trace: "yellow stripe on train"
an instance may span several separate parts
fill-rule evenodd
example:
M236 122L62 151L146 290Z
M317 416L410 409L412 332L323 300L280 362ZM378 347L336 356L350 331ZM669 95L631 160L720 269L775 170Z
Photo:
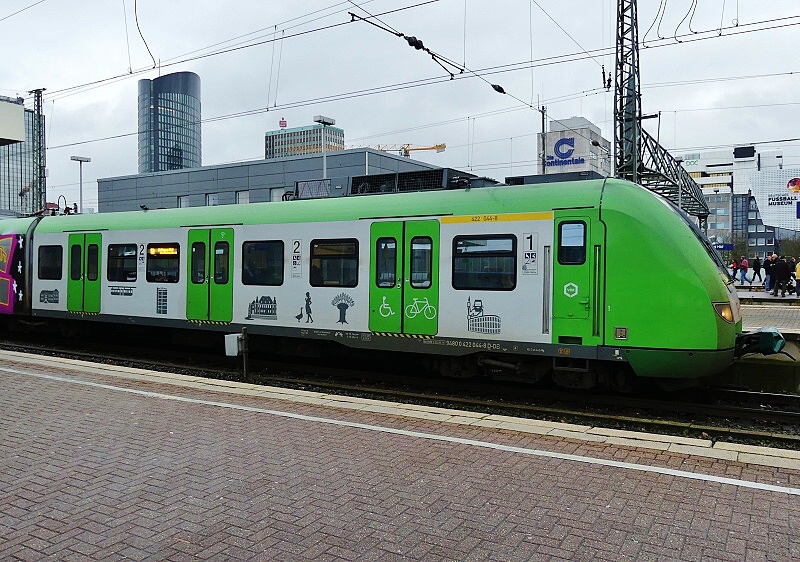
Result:
M553 220L553 212L548 211L546 212L512 213L457 216L445 216L440 219L442 224L471 223L484 223L514 221L535 220Z

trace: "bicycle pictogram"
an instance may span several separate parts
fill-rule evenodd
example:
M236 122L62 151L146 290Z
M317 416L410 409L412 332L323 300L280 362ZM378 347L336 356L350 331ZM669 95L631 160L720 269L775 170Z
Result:
M436 318L436 308L430 304L427 297L420 299L414 298L412 303L407 306L405 310L405 315L410 319L415 317L419 314L423 314L429 320Z

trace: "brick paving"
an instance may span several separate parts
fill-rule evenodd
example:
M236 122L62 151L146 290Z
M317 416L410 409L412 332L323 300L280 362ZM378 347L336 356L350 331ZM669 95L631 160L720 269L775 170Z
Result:
M759 304L754 304L742 305L743 325L744 329L752 329L764 327L775 327L783 332L795 334L800 333L800 306L787 304L772 304L766 302Z
M800 559L800 502L795 495L508 452L276 416L268 413L171 400L2 372L0 384L0 559L45 560L779 560ZM795 471L549 437L337 409L80 374L81 379L161 393L515 445L800 487L800 473Z

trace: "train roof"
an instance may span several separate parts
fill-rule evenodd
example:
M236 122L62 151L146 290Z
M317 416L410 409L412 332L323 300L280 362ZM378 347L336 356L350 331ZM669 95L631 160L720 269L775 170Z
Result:
M356 220L370 218L416 217L450 215L462 215L547 210L563 208L584 208L599 207L604 187L644 189L628 182L609 178L605 179L532 185L484 187L480 188L360 196L216 206L44 217L37 227L36 232L52 232L154 229L179 227L244 225L268 223L277 224L285 223Z

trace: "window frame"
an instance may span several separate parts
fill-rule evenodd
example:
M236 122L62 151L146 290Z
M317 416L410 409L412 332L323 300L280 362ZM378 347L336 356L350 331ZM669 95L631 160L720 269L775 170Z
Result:
M63 245L53 244L51 245L42 245L38 247L37 258L37 280L54 281L62 280L64 275L64 249ZM47 254L51 250L58 250L57 254L58 276L44 276L42 266L47 263L49 259L56 256L47 256L47 260L43 256L43 250L45 250ZM56 268L54 264L47 271L55 271Z
M214 281L214 285L227 285L230 281L230 243L226 240L220 240L215 242L213 247Z
M375 246L375 272L374 283L375 287L383 289L391 288L396 286L398 279L397 274L398 254L399 244L397 238L393 236L383 236L376 239ZM393 255L389 258L381 257L382 249L381 244L394 244ZM391 273L392 281L389 285L387 280L382 280L380 276ZM383 267L390 261L391 265L391 271ZM386 251L392 251L387 248Z
M309 245L309 284L313 287L332 287L353 288L358 286L359 264L359 240L355 238L339 238L337 239L312 239ZM329 269L328 263L339 262L338 269L340 276L350 269L355 273L352 282L343 282L339 280L330 280L325 277ZM318 254L320 247L331 247L352 245L354 251L347 253L343 253L331 255ZM316 279L315 266L319 272L319 279ZM352 262L350 268L343 267L348 262Z
M516 235L512 233L477 234L459 235L454 237L452 243L451 284L454 290L475 291L515 291L518 282L517 267L517 248L518 240ZM511 250L493 250L470 252L458 252L459 243L468 240L474 240L487 242L491 240L507 240L511 242ZM496 263L510 258L511 262L510 271L506 272L499 268L492 271L485 271L484 260L493 259ZM466 264L472 262L478 262L479 271L470 271L475 268L466 267L462 270L457 265L462 262ZM488 279L487 274L498 275L499 283L485 283ZM509 276L512 284L504 286L504 281ZM464 283L460 282L462 278L468 281Z
M431 288L433 284L433 246L434 242L431 236L424 235L422 236L415 236L411 238L409 245L410 250L409 261L409 283L412 288L422 290ZM428 244L427 255L425 259L426 270L423 272L427 274L423 279L415 278L419 270L416 269L417 261L417 254L418 250L415 250L415 244Z
M120 244L108 244L107 249L107 268L106 277L107 281L115 283L134 283L138 280L137 249L137 244L133 243L124 243ZM116 252L118 249L122 251L128 251L131 247L133 250L133 255L116 255L112 256L112 250ZM120 273L124 278L123 279L112 277L112 271ZM112 264L116 264L121 262L122 266L112 268ZM132 262L133 266L132 270L127 268L130 264L127 262ZM127 278L132 273L133 275L132 279Z
M250 240L242 242L242 261L241 284L248 286L283 286L285 277L285 245L283 240ZM263 258L266 265L264 268L264 274L253 274L249 277L246 277L248 260L252 257L260 257L258 252L259 248L255 245L277 246L277 253L272 250L263 251ZM277 269L278 274L277 282L269 279L275 279L273 264L269 259L277 254L281 260Z
M151 243L146 246L146 281L149 283L166 283L175 284L180 282L180 266L181 248L180 243L173 242L163 243ZM175 279L155 279L152 270L151 265L154 260L174 260L178 264L174 267ZM174 256L161 256L157 257L155 254L151 254L151 249L158 248L169 248L170 246L178 250ZM170 268L171 272L174 269Z
M557 258L559 265L565 265L569 266L576 265L585 265L587 258L587 232L588 230L586 221L582 220L566 220L558 224L558 235ZM567 246L563 244L564 236L564 226L582 225L582 245L573 245ZM566 253L568 248L582 248L580 259L567 259Z

